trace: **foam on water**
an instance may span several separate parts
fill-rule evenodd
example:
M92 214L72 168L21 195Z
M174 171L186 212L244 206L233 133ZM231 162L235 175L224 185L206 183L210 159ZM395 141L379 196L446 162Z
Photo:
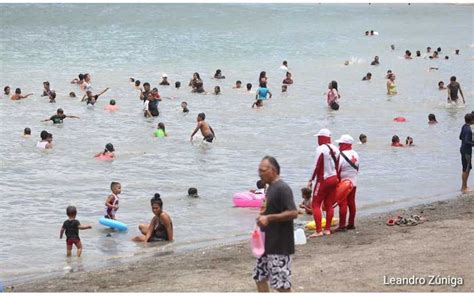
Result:
M329 5L325 4L283 5L252 4L248 5L92 4L0 4L0 82L36 95L19 102L0 99L1 160L0 183L2 202L0 209L0 276L5 283L51 272L61 272L124 261L132 256L160 251L162 247L144 248L130 241L140 223L148 222L152 216L148 200L158 191L164 199L164 209L172 215L176 243L168 249L202 246L240 238L253 228L257 210L231 208L232 193L254 187L259 160L266 154L277 156L282 168L282 176L293 188L296 201L300 199L299 190L311 175L316 145L314 135L321 127L329 127L336 137L348 132L356 139L360 133L368 134L369 144L356 147L362 159L357 200L361 211L419 202L454 194L460 188L459 133L465 112L472 111L473 6L444 5ZM65 209L70 204L77 205L79 221L93 224L94 229L81 232L84 250L80 266L65 262L65 242L58 239L59 229L66 218ZM131 76L157 86L164 71L172 82L179 80L183 86L178 92L168 87L159 87L162 97L174 97L160 102L160 118L152 120L143 119L138 93L127 83ZM129 225L129 232L106 237L107 232L98 222L111 181L121 181L123 190L117 217ZM274 98L258 111L250 108L255 97L232 89L234 81L251 82L256 88L258 73L266 69ZM69 80L84 72L92 73L94 92L110 87L92 110L67 94L71 91L82 93ZM218 137L212 145L190 144L189 139L199 112L205 112ZM456 74L466 96L467 106L446 107L446 92L437 91L438 80L447 81ZM424 51L427 46L443 48L441 56L450 55L449 61L414 58L409 61L400 58L406 49ZM200 73L209 92L218 84L223 92L220 96L190 94L187 83L195 71ZM328 111L323 94L330 80L337 80L342 98L339 112ZM277 69L286 58L295 81L285 97L278 93L284 74ZM43 128L53 133L55 149L47 153L36 151L35 144ZM109 142L114 143L118 159L111 163L99 162L92 157ZM66 119L62 126L39 122L52 115L58 107L81 119ZM389 68L397 74L398 96L387 97L384 75ZM409 149L392 149L388 144L395 133L403 139L410 134L417 145ZM39 95L46 79L57 92L56 105ZM151 134L159 121L165 122L169 138L155 139ZM120 110L112 114L103 110L109 99L115 99ZM198 187L201 199L186 199L187 187ZM184 116L178 109L182 100L187 100L191 113ZM426 116L434 112L440 124L428 127ZM210 79L218 67L228 79L218 81ZM24 140L20 134L26 126L32 128L33 138ZM373 29L381 33L377 37L364 37L364 31ZM377 54L382 64L373 68L369 63ZM398 116L407 117L407 123L396 123L391 120ZM372 82L359 81L368 72L372 72ZM439 67L438 71L427 72L428 67ZM353 62L348 68L343 65L346 59ZM446 22L447 14L457 22ZM457 47L462 55L452 54ZM390 44L395 44L396 50L390 51Z

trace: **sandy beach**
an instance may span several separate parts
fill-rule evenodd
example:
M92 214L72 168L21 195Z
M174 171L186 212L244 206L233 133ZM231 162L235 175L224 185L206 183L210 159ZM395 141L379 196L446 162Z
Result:
M296 253L293 258L293 292L345 292L349 291L366 292L398 292L402 291L431 292L474 292L474 275L471 270L474 265L474 249L472 245L474 239L473 214L474 194L461 196L455 199L431 203L362 218L356 221L357 230L310 240L306 245L296 246ZM43 279L35 282L18 285L14 288L15 292L215 292L255 292L256 288L251 276L255 260L251 255L247 241L236 244L213 247L180 254L173 254L143 259L132 263L97 271L72 273L62 277ZM420 215L428 219L424 223L414 226L386 226L385 221L396 214L406 217L414 214ZM425 284L411 285L389 284L401 278L408 278Z

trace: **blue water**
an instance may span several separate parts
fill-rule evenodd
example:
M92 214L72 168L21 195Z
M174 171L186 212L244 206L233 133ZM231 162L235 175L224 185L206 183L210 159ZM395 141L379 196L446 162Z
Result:
M254 187L259 160L266 154L277 156L282 168L282 176L293 188L296 201L300 200L300 190L312 173L316 144L313 135L322 127L329 127L336 138L347 132L356 139L361 132L368 135L368 144L354 146L362 158L357 201L361 213L455 195L460 188L459 133L465 113L473 110L473 6L420 4L340 5L318 4L281 5L257 4L238 5L140 4L0 4L0 84L35 94L19 103L0 98L0 185L2 200L0 209L0 277L5 285L52 272L77 268L87 270L95 266L124 261L142 254L185 247L190 248L245 237L253 227L256 210L231 208L231 194ZM152 216L148 201L156 191L162 194L165 209L173 219L176 241L173 245L144 248L130 241L138 224L148 222ZM69 204L77 205L79 221L93 225L93 229L80 232L84 247L82 261L65 259L65 242L57 238ZM129 232L106 237L107 231L98 223L111 180L121 182L123 190L117 217L130 226ZM127 83L130 76L158 87L163 98L158 120L143 119L137 91ZM254 96L231 89L236 80L257 85L258 73L266 70L274 97L260 110L250 109ZM82 96L80 89L69 83L78 73L91 72L93 91L112 88L101 97L93 111L78 100L67 97L71 90ZM218 137L212 145L188 142L199 112L205 112ZM438 80L447 81L456 74L466 98L466 106L446 106L446 92L437 90ZM427 46L442 48L441 56L449 55L449 60L403 59L405 49L425 51ZM328 111L323 94L330 80L338 81L342 108L337 112ZM209 93L218 84L222 90L221 96L191 94L187 84L193 72L199 72ZM99 163L92 158L108 141L114 144L119 158L112 163ZM39 152L34 146L44 128L54 134L54 150L48 153ZM284 73L277 68L286 58L295 81L285 96L279 93ZM39 121L54 114L59 107L81 119L67 119L60 127ZM396 73L399 95L389 98L386 94L384 75L389 68ZM395 133L403 140L408 134L414 138L416 146L409 149L394 149L388 144ZM54 105L41 96L42 82L48 80L58 96ZM179 91L157 85L162 73L167 73L171 82L181 81L183 86ZM169 138L156 140L151 134L159 121L165 122ZM115 99L121 110L114 114L105 113L103 109L109 99ZM186 198L187 187L197 187L201 198L193 201ZM182 100L189 102L190 114L184 117L178 108ZM440 124L428 127L426 116L434 112ZM220 81L210 79L219 67L227 79ZM32 139L23 139L20 134L27 125L33 132ZM375 54L380 57L380 67L369 66ZM408 121L402 124L391 121L396 116L405 116ZM368 72L373 73L373 82L359 81ZM371 38L363 35L369 29L381 33ZM350 66L343 66L345 60L355 61ZM429 67L439 67L438 71L427 72ZM460 48L459 57L452 52Z

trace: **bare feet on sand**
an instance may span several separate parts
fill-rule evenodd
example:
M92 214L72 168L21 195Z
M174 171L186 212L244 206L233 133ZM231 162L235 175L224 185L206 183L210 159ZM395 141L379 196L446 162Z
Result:
M307 238L311 238L320 237L324 235L323 232L316 232L314 233Z

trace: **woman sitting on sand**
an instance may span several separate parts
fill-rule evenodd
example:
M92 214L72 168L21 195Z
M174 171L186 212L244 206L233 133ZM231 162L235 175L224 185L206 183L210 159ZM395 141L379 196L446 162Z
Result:
M133 241L138 242L143 242L146 244L147 242L166 241L173 241L173 227L171 219L168 213L167 213L162 210L163 206L163 203L159 193L155 193L154 197L150 200L151 204L152 210L155 216L151 220L150 224L139 224L139 230L144 235L137 236L132 239Z

